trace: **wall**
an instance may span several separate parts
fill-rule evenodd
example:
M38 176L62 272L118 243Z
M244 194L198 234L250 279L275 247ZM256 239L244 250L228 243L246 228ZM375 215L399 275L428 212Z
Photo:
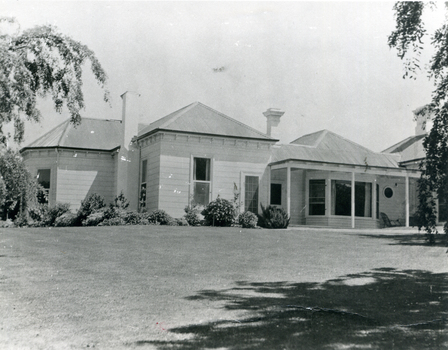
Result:
M160 175L160 165L161 143L161 136L153 136L140 143L141 148L140 155L141 161L146 159L148 161L147 166L147 185L146 210L150 212L155 210L159 208L159 197ZM141 167L140 170L138 185L140 188Z
M192 193L192 157L212 158L211 171L211 200L216 199L218 195L222 198L233 200L235 184L240 192L240 201L242 206L244 202L244 175L255 175L260 177L259 201L265 205L268 201L267 194L268 178L267 167L270 157L269 143L264 142L248 141L219 137L204 137L170 133L164 133L160 142L160 151L153 149L154 157L160 152L159 174L154 170L150 176L154 177L156 184L158 179L158 208L165 210L174 217L180 217L184 215L184 208L189 204ZM151 158L149 154L151 150L150 144L142 147L142 158L147 155ZM156 185L149 192L154 191ZM153 164L155 170L157 165Z
M57 153L53 148L48 150L29 150L23 153L22 155L26 166L30 172L34 177L37 176L38 169L51 169L50 189L49 194L49 204L52 205L56 202L57 176L57 159L58 157Z
M113 201L115 194L114 184L115 180L116 157L112 154L108 152L63 151L60 151L58 161L57 184L57 196L56 201L64 203L71 203L71 209L74 210L78 209L82 201L89 195L93 193L101 195L105 200L107 204Z

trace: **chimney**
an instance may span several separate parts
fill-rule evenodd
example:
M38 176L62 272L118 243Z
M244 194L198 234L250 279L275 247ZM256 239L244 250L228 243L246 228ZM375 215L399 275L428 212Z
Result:
M285 113L285 112L277 108L270 108L266 110L268 111L263 112L263 114L267 119L267 131L266 133L268 136L272 136L272 127L277 127L279 124L281 116Z
M136 92L131 91L127 91L121 95L122 101L122 120L124 133L123 136L123 146L128 150L132 138L138 134L138 127L139 121L141 117L140 102L140 94Z
M418 108L413 111L415 120L417 124L416 123L415 132L415 136L422 135L426 134L431 129L432 125L433 113L431 113L427 110L427 106L423 106L423 107Z

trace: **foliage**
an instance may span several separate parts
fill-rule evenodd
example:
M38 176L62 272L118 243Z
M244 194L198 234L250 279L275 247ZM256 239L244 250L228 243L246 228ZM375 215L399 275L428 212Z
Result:
M78 217L78 223L83 223L83 221L87 219L87 217L93 213L98 210L106 207L105 201L104 201L103 197L95 193L89 195L86 199L82 201L77 215Z
M69 212L67 212L56 218L54 225L56 227L67 227L74 226L77 220L77 216L75 213Z
M258 223L261 227L273 229L287 228L289 224L290 219L288 215L283 208L272 206L265 207L261 204L262 213L259 217Z
M113 203L110 204L110 206L115 208L122 209L127 209L129 206L129 202L124 195L125 194L121 191L119 195L115 197Z
M448 198L448 62L448 19L446 16L445 21L430 37L430 42L435 52L426 66L428 77L434 81L435 88L432 94L432 101L419 111L417 117L433 117L433 126L424 139L423 144L426 155L419 167L423 171L421 177L421 183L419 187L419 219L419 228L424 227L428 235L436 232L433 218L436 214L436 209L432 202L435 196L439 198ZM396 48L399 58L404 60L405 72L404 77L414 78L422 65L419 60L421 53L424 48L424 38L428 35L421 18L425 7L436 8L434 3L425 4L421 2L397 2L394 7L396 22L396 28L389 37L388 43L391 48Z
M38 190L40 187L25 166L22 158L18 152L10 149L0 151L0 193L2 196L3 207L6 214L10 217L14 218L18 212L25 211L28 205L36 202L36 197Z
M186 206L184 209L185 213L184 218L190 226L198 226L201 224L201 220L199 216L199 207L196 205L189 205L191 206Z
M257 226L258 218L255 214L249 211L245 211L247 212L241 213L238 217L238 223L244 228L254 228Z
M136 225L140 224L140 216L138 212L134 211L128 211L122 216L121 216L123 223L127 225Z
M177 226L189 226L189 225L188 221L184 218L176 218L176 219L172 221L175 222ZM173 224L172 224L173 226L175 225Z
M204 217L207 225L218 226L230 226L234 222L235 216L235 208L233 204L229 201L218 196L217 199L209 203L205 209L201 213Z
M66 203L57 203L52 206L45 204L38 204L30 208L28 212L31 220L32 226L45 227L54 225L57 218L70 211L70 204Z
M0 17L0 23L9 28L0 32L0 143L6 143L6 137L2 130L2 126L12 121L14 122L14 140L19 143L23 141L24 129L24 118L37 122L41 120L41 114L37 107L37 98L51 96L56 111L60 112L65 104L70 114L72 122L76 125L81 121L80 110L84 108L84 98L82 90L82 73L84 64L90 60L92 73L100 86L105 90L104 100L108 102L109 94L105 87L107 76L92 50L69 37L58 32L56 28L50 25L38 26L21 32L20 27L16 20L11 18Z
M163 210L159 209L152 211L149 215L146 216L146 217L150 223L151 222L162 225L168 225L174 221L174 219L168 214Z
M85 226L98 226L104 219L104 212L103 210L99 210L90 214L82 221L82 225Z

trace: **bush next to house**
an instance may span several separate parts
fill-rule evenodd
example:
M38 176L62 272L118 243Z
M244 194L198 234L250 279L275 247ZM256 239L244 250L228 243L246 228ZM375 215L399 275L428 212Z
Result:
M153 223L161 225L172 225L172 224L175 220L168 214L163 210L159 209L158 209L146 215L146 219L151 223Z
M185 213L186 213L183 218L185 219L190 226L199 226L201 223L201 219L199 216L199 208L195 205L189 205L184 208Z
M68 227L73 226L76 224L77 220L77 216L75 213L69 212L67 212L56 218L54 225L56 227Z
M234 221L235 217L235 208L233 204L228 200L218 197L217 199L209 203L205 209L200 213L203 215L207 225L220 226L231 226Z
M78 224L83 224L83 221L87 219L87 217L96 211L106 207L106 205L103 197L95 193L94 193L90 195L84 200L83 200L77 214L78 218Z
M283 208L272 206L264 207L261 204L262 213L259 217L258 223L260 227L276 229L283 228L287 228L289 224L290 219L288 215Z
M238 217L238 223L244 228L254 228L257 226L258 218L255 214L249 211L245 211L247 212L241 213Z
M28 224L32 226L43 227L50 226L54 226L57 219L63 215L70 212L70 204L66 203L57 203L52 206L45 204L38 204L30 208L29 208L28 212L30 220L29 220Z

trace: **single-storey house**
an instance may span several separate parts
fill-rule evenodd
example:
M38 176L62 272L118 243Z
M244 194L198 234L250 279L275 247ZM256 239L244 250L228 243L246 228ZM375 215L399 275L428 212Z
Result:
M263 113L266 118L266 134L198 102L193 103L147 125L139 123L138 94L127 92L122 95L123 103L123 120L112 120L83 118L79 126L64 122L21 150L26 165L48 192L48 203L69 202L74 210L87 195L97 192L109 202L122 191L130 202L130 208L137 210L163 209L175 217L182 217L186 206L192 203L204 206L219 196L232 201L236 197L241 211L260 213L260 204L282 206L291 216L291 225L311 225L337 227L375 228L381 226L380 213L384 213L392 220L400 220L403 225L408 225L410 216L416 209L416 180L420 175L418 168L402 166L402 155L392 148L389 152L377 153L327 130L323 130L300 137L289 144L279 144L270 132L277 126L284 111L272 108Z

